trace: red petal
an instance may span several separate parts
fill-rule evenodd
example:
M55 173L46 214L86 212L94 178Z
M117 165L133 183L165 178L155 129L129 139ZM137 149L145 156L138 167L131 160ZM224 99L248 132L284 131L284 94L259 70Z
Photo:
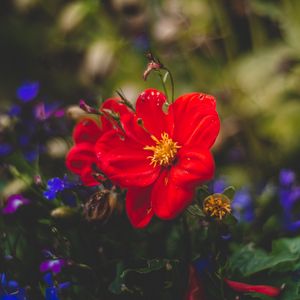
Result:
M136 142L141 144L143 147L149 145L154 145L155 143L148 132L144 129L142 124L139 124L139 120L136 115L127 114L123 116L121 122L122 120L123 127L125 131L127 136L132 139Z
M260 293L271 297L275 297L279 295L281 291L281 289L276 287L265 285L253 285L247 284L240 282L229 280L225 278L224 281L234 290L238 292L251 292Z
M196 268L191 265L189 267L189 279L187 291L185 298L185 300L203 300L207 299L205 297L204 287L202 283L200 278L199 278L195 269Z
M152 206L155 214L159 217L163 219L171 219L176 217L180 213L191 203L194 193L193 189L187 189L183 187L178 185L172 176L172 173L168 170L165 169L160 175L156 182L154 183L152 192L151 196Z
M142 119L145 127L149 132L151 134L155 135L159 139L164 131L165 132L172 136L172 127L171 129L172 122L169 121L170 115L165 114L162 109L163 104L166 102L166 98L164 94L154 89L146 89L138 98L136 104L136 113L137 117Z
M68 154L67 153L66 162L66 166L73 172L77 174L81 174L83 169L87 167L89 167L94 163L96 163L96 156L94 151L94 147L90 145L92 144L86 143L81 143L72 147Z
M99 126L94 120L86 118L82 120L78 123L76 125L73 132L73 139L75 143L89 143L94 144L97 140L101 134L101 131Z
M85 186L93 186L98 185L106 178L102 177L104 176L98 175L96 179L95 176L97 175L95 175L93 170L89 167L87 167L83 169L80 175L80 177Z
M218 134L220 126L218 115L215 109L216 105L215 98L209 95L198 93L190 93L180 97L169 107L169 111L173 113L175 126L173 138L181 145L190 145L208 148L212 146Z
M153 211L151 207L150 197L151 191L152 186L144 188L132 188L128 189L126 197L126 208L127 214L133 226L137 228L141 228L147 226L150 221L153 215Z
M110 131L103 135L98 141L96 145L96 152L98 160L98 164L103 173L109 177L114 183L119 185L122 187L141 187L151 185L157 177L159 173L160 168L151 166L147 157L147 151L142 148L144 147L127 137L121 136L117 131Z
M122 103L120 99L116 98L110 98L106 100L105 100L101 106L99 110L105 113L105 110L110 110L115 113L119 115L120 119L124 115L129 114L133 114L126 105ZM117 127L117 122L108 117L102 116L101 118L101 122L103 131L107 131Z
M71 149L67 155L66 160L66 167L74 173L80 175L82 181L85 185L89 186L98 185L100 180L105 179L101 176L98 176L97 181L93 175L94 171L92 168L93 164L97 163L96 155L94 150L94 146L88 143L81 143L76 145Z
M184 148L180 149L177 155L177 163L172 167L170 171L170 175L173 179L176 184L184 188L193 188L198 185L212 178L214 174L215 166L213 157L210 152L206 149L199 149L187 147L182 147Z

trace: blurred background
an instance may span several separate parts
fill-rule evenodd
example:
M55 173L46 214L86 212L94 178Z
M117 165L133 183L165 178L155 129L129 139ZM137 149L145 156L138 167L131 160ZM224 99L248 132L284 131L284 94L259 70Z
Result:
M216 161L216 180L211 192L219 192L230 184L238 188L232 212L241 221L235 228L234 241L230 251L237 249L238 245L254 240L258 245L270 250L271 241L279 236L293 236L300 232L300 187L297 184L297 173L300 171L300 0L99 0L66 1L66 0L0 0L0 198L3 207L0 220L0 277L3 286L5 272L25 286L31 300L61 288L51 278L44 278L44 284L40 272L60 273L60 268L68 266L58 277L60 282L73 280L74 283L66 299L99 299L102 292L105 295L100 299L133 299L126 296L119 298L108 293L108 285L115 294L122 293L122 282L118 279L124 266L132 269L131 261L142 257L180 257L180 250L186 243L179 238L183 236L180 220L173 223L155 221L148 231L133 231L124 212L120 219L122 209L116 205L118 201L114 198L114 216L106 224L90 222L91 216L81 217L92 191L68 182L72 176L65 166L65 156L73 142L71 136L75 123L85 113L77 107L80 99L97 108L103 100L115 95L118 89L133 103L139 94L146 88L153 87L163 90L159 78L153 71L145 83L142 76L147 64L145 53L150 50L171 70L175 81L175 98L184 93L197 91L214 95L217 98L217 108L221 118L221 131L213 150ZM207 239L194 230L196 255L205 256L211 250L203 241ZM41 262L55 260L59 271L48 270ZM145 274L145 285L152 296L149 299L159 299L151 294L156 292ZM164 260L158 267L164 270L171 265ZM164 283L160 277L153 276L162 286ZM227 251L222 240L219 246ZM176 291L168 299L175 299ZM120 238L120 228L125 231ZM181 287L181 295L186 287ZM288 207L284 200L289 199ZM46 297L47 300L59 299ZM16 206L9 206L10 201Z
M215 95L218 100L218 107L222 120L222 131L215 149L218 173L230 176L233 183L239 185L271 176L282 167L297 167L300 144L299 134L300 126L300 87L299 83L300 69L299 65L300 47L300 2L296 0L208 0L167 0L163 1L113 0L109 1L89 0L80 1L2 0L0 11L0 92L1 110L5 112L16 100L16 89L25 82L39 82L38 98L43 101L59 103L64 108L78 103L79 99L83 99L96 106L104 99L115 95L115 91L121 89L128 98L134 100L143 89L151 86L162 89L158 77L152 74L146 83L141 78L147 62L144 54L150 48L172 72L175 80L175 95L193 91L199 91Z

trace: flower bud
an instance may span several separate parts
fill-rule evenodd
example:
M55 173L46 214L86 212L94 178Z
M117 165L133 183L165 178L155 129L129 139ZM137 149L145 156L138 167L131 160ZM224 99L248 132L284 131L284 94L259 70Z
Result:
M88 221L101 220L106 220L111 216L112 212L116 209L118 204L117 201L117 194L109 190L105 190L94 193L86 203L84 207L84 213L85 217Z
M76 214L76 210L73 209L73 208L66 206L60 206L62 207L55 208L55 209L51 211L51 215L53 218L60 219L67 219L72 217Z

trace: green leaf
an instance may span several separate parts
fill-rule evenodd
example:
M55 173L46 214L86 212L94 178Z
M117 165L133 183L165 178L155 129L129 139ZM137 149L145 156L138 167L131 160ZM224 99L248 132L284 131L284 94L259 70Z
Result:
M172 260L164 259L153 259L147 261L147 266L143 268L131 269L126 269L121 275L121 277L125 277L129 272L134 272L142 274L145 274L165 268L166 270L170 270L173 268L172 265L178 263L178 261L176 260L170 261Z
M137 292L140 294L143 294L143 290L136 282L141 282L143 278L136 279L139 277L149 274L157 272L169 272L173 271L179 262L178 260L160 259L152 259L146 261L146 266L139 268L129 268L125 269L123 262L118 263L116 272L116 276L113 282L109 285L109 290L115 294L120 294L124 292L134 293ZM135 276L135 284L132 287L132 284L128 283L128 280L131 275L138 275L138 277ZM172 282L168 281L162 282L165 288L172 286Z
M224 218L223 223L230 226L233 225L237 224L238 222L238 220L232 215L230 214L228 215Z
M196 204L192 205L190 205L187 209L187 210L190 214L195 216L204 217L205 215L200 207Z
M124 269L124 264L121 262L117 263L116 276L113 282L110 284L109 289L112 293L116 294L120 294L123 292L124 282L123 278L121 275Z
M231 257L228 262L228 271L233 273L237 273L244 277L252 275L259 272L268 270L273 273L275 272L296 271L300 266L300 237L295 238L284 238L273 242L272 251L271 253L267 253L267 252L261 249L255 249L253 244L249 244L241 248L234 253Z
M221 193L223 194L229 198L231 200L233 200L235 193L235 188L232 186L228 186L230 187L225 188L223 192Z
M203 202L203 200L211 194L209 191L207 186L205 185L203 185L197 189L197 200L201 202Z

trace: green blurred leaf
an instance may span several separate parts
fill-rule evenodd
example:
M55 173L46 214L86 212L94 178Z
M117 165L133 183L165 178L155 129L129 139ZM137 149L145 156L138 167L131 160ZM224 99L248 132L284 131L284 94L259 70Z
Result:
M225 188L223 192L221 193L223 194L229 198L231 200L233 200L235 193L235 188L232 186L228 186L230 187Z
M227 215L223 220L223 223L230 226L234 225L238 223L238 220L232 215L231 214Z
M195 216L204 217L205 215L200 207L196 204L192 205L190 205L187 209L187 210L190 214Z
M300 238L298 237L296 238L286 238L278 240L273 242L272 252L268 253L261 249L255 249L252 243L241 248L234 253L231 257L228 262L228 272L236 273L244 277L252 275L259 272L269 270L269 272L277 272L292 271L297 270L300 266Z

